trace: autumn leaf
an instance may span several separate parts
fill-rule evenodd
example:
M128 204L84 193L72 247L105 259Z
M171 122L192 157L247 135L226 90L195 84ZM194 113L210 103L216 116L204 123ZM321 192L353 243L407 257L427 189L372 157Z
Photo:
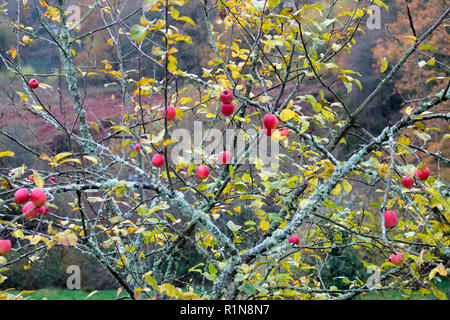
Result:
M33 180L37 188L43 188L44 186L44 181L41 176L37 171L33 170L32 169L33 175Z
M14 60L17 55L17 52L15 48L12 48L8 50L7 52Z
M296 114L295 111L294 111L290 109L285 109L280 113L280 117L281 121L287 121L291 120Z
M3 151L5 152L0 152L0 157L14 157L15 155L15 153L11 151Z
M387 70L388 64L388 62L386 58L382 58L380 72L383 73Z
M75 233L71 230L69 230L69 229L59 233L53 237L55 240L64 246L73 246L78 242L78 238Z

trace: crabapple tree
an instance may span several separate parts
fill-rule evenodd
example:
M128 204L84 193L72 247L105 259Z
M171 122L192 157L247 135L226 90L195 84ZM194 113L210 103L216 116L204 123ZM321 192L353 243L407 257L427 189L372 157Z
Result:
M132 299L349 299L370 291L402 290L407 297L417 292L447 298L436 286L437 277L446 275L450 253L448 184L444 177L450 160L443 152L430 148L430 143L447 139L449 134L432 128L428 123L449 121L445 107L450 94L448 77L435 78L425 87L426 78L417 77L418 84L428 92L403 100L402 116L377 133L364 129L363 113L385 86L405 70L417 63L415 54L447 22L450 8L444 8L419 35L406 34L411 39L396 60L378 71L379 82L370 90L365 88L364 75L337 64L341 55L352 57L356 41L371 41L364 36L371 5L389 9L383 1L346 1L214 0L147 0L135 2L102 0L87 1L79 20L69 19L66 0L30 0L14 13L0 9L5 18L0 26L16 33L15 42L0 50L0 62L15 79L2 92L3 105L28 129L26 139L0 121L0 135L33 160L27 164L14 162L18 155L2 144L0 176L0 269L2 282L9 266L25 258L32 268L48 250L64 245L94 257ZM60 60L60 67L33 74L24 69L24 55L43 44ZM328 268L343 252L356 258L363 273L349 275ZM201 56L201 73L192 73L188 53ZM102 89L110 99L93 108L90 97L98 97ZM356 102L349 99L352 90L366 90L365 99ZM381 271L378 281L368 283L369 272L375 266ZM91 50L109 57L90 64ZM59 140L58 146L43 137L44 133ZM204 31L204 42L195 42L195 35ZM46 83L59 78L59 89ZM7 291L0 291L0 297L11 297Z

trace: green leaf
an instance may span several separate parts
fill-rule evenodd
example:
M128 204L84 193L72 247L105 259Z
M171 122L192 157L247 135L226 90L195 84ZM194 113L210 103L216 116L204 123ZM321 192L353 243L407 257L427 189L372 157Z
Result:
M159 292L159 288L156 280L148 273L147 273L143 275L145 280L155 291Z
M239 226L233 223L234 222L230 220L229 222L228 220L227 226L231 231L235 232L239 230L240 230L241 226Z
M380 208L382 206L377 202L373 202L369 204L371 206L376 208Z
M215 275L217 273L217 269L215 267L213 263L210 263L208 267L208 270L210 274Z
M419 50L438 50L435 47L429 44L422 44L419 48Z
M240 289L238 290L244 291L251 295L256 295L257 293L257 291L254 286L250 283L246 283L237 288Z
M145 27L137 24L132 27L129 33L129 37L133 40L134 40L139 44L145 37L147 33L148 26Z
M127 193L127 189L123 187L119 187L121 188L117 188L115 191L115 193L117 197L124 197Z
M281 0L268 0L268 9L272 8L276 6L280 3Z
M234 177L234 175L235 171L233 166L229 166L229 170L231 179L235 178Z
M215 274L211 274L205 273L204 275L206 279L207 279L214 282L215 281L217 280L217 276Z
M122 131L123 131L131 135L132 135L131 131L130 130L127 126L114 126L110 128L113 130Z

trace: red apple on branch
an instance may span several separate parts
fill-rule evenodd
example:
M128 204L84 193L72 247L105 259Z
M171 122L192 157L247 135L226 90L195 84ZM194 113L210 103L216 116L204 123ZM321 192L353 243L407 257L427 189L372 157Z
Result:
M42 206L41 207L37 209L40 214L44 215L48 215L49 213L49 207L44 205Z
M139 144L136 144L135 147L135 151L139 153L141 150L141 148Z
M401 253L397 252L396 253L391 255L389 258L390 262L391 262L396 265L400 265L403 261L403 255Z
M25 217L25 218L29 219L33 218L37 216L39 212L34 203L32 202L27 202L22 208L22 213Z
M229 116L233 114L235 107L234 103L232 102L228 103L222 102L220 106L221 113L226 116Z
M232 102L234 98L233 92L229 89L224 89L220 94L220 99L223 103L228 104Z
M280 135L283 136L289 137L290 132L289 131L287 128L284 128L280 130Z
M231 160L231 153L227 151L222 151L224 152L219 153L218 158L218 162L221 164L226 164L230 162Z
M414 179L410 177L405 176L405 177L402 178L402 184L407 188L411 188L414 184Z
M278 120L276 116L272 114L266 114L264 117L263 121L264 125L265 128L270 129L272 130L277 128L278 126Z
M0 255L4 255L8 253L12 247L11 242L10 240L0 240Z
M293 244L298 245L300 240L299 241L299 237L295 235L291 235L288 240L289 242L289 243Z
M204 179L208 177L210 172L209 168L207 166L203 165L204 166L199 166L197 169L197 177L200 179Z
M389 228L395 226L397 223L397 217L395 212L390 210L388 210L384 212L385 226L387 228Z
M155 167L159 167L163 166L165 160L163 155L159 154L155 154L157 155L154 155L152 159L152 163Z
M30 79L28 83L29 87L33 89L35 89L39 87L39 82L35 79Z
M176 118L176 108L174 106L170 105L171 106L167 106L167 118L168 120L172 120ZM165 117L165 108L162 108L161 112L163 117Z
M28 189L26 188L21 188L15 192L14 197L17 203L19 204L23 204L30 200L30 193Z
M430 174L429 169L430 168L426 167L421 171L417 170L416 172L416 176L421 180L423 181L427 180Z
M36 188L31 191L31 201L38 207L42 206L47 200L47 196L46 195L41 189L37 188Z

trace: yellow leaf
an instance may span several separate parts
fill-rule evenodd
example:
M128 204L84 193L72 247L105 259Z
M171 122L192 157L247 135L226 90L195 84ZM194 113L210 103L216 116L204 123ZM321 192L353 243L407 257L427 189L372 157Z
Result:
M255 162L255 167L257 170L261 170L263 168L263 164L264 165L262 160L257 157L255 157L254 164Z
M74 162L79 164L82 165L82 162L78 159L71 158L69 159L64 160L59 163L60 165L68 162Z
M352 185L346 180L344 180L343 186L344 190L348 193L352 190Z
M387 164L380 164L378 167L378 175L384 179L388 177L389 171L389 165Z
M270 225L270 224L267 220L263 219L262 219L259 224L259 228L263 231L265 231L269 229Z
M54 236L54 239L60 243L65 246L72 246L76 244L78 240L78 238L75 233L71 230L66 230L63 232L61 232Z
M429 275L429 280L431 280L435 277L436 273L439 273L441 276L446 277L447 275L447 271L443 264L441 263L431 271Z
M55 162L59 161L59 160L68 156L72 155L72 153L68 152L63 152L56 155L52 160Z
M180 104L185 104L191 101L193 99L189 97L184 97L186 98L180 98Z
M273 141L278 142L284 138L286 138L285 136L281 136L281 134L279 130L273 130L271 135L271 139L272 137Z
M165 146L175 143L179 142L177 141L171 140L167 140L163 142L164 147Z
M23 238L24 236L23 232L19 229L17 229L13 232L13 236L16 238Z
M339 195L342 189L341 184L337 184L335 188L333 189L332 194L337 196L338 195Z
M17 53L16 49L14 48L12 48L8 50L7 53L14 59L16 57Z
M35 184L37 188L43 188L44 186L44 182L41 176L37 171L33 170L32 169L33 173L33 179Z
M15 155L15 153L11 151L3 151L5 152L0 152L0 157L6 157L4 156L10 157L14 157Z
M84 157L84 158L89 160L95 164L95 165L98 164L98 161L95 157L87 155L85 156Z
M380 72L383 73L387 70L388 64L388 62L386 58L382 58L381 67Z
M262 103L266 103L271 100L274 99L270 96L260 96L258 100Z
M168 71L172 73L175 73L177 69L177 61L175 57L173 56L168 56L169 63L168 66Z
M156 280L150 275L150 272L147 273L143 275L143 276L145 280L155 291L159 292L159 287Z
M280 114L280 119L283 121L289 121L291 119L296 115L295 111L294 111L290 109L284 109Z
M91 121L93 122L88 122L90 125L94 127L94 128L97 132L98 134L99 130L99 125L95 122Z

